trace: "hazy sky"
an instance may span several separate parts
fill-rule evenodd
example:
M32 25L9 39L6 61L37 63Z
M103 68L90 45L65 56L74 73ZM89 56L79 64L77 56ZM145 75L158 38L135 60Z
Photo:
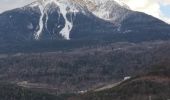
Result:
M148 14L152 15L165 21L169 23L170 23L170 0L120 0L126 3L128 5L129 5L132 10L134 10L144 12ZM0 0L0 13L6 10L12 9L17 7L21 7L27 4L33 2L31 1L36 1L34 0Z

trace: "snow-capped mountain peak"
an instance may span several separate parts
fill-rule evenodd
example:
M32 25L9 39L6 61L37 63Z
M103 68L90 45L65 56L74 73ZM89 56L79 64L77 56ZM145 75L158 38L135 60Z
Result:
M39 39L40 36L43 30L44 25L43 18L46 17L46 21L45 24L47 25L45 25L47 28L48 16L48 11L52 8L50 8L51 6L50 5L54 4L55 6L59 8L59 13L61 14L65 21L65 25L63 29L60 32L60 33L65 39L69 39L69 35L71 30L72 30L73 24L73 20L69 21L67 17L67 14L70 13L74 13L72 17L73 17L77 15L75 14L81 11L83 13L85 13L85 10L79 5L74 2L72 2L69 0L37 0L37 1L29 5L31 7L33 7L38 6L39 10L40 10L41 14L39 21L39 29L36 33L35 35L35 39ZM74 18L70 18L72 19Z
M137 12L131 10L119 0L120 1L114 0L103 0L105 1L99 0L46 0L40 1L40 0L32 3L23 7L22 7L5 12L0 15L0 29L1 37L0 41L6 42L6 40L11 40L8 42L14 41L18 42L23 41L32 41L36 39L40 41L45 41L52 40L56 41L65 39L68 40L70 39L74 41L77 40L107 40L111 40L116 41L120 40L135 41L141 40L150 39L165 38L169 37L169 26L163 22L153 17L143 13ZM156 36L154 38L151 36Z
M86 12L90 12L96 16L104 20L113 21L114 21L122 16L122 14L126 13L128 8L126 5L119 0L38 0L31 4L30 3L30 7L34 7L36 6L40 9L41 15L39 21L39 29L36 33L35 35L35 39L39 39L40 36L43 30L44 25L45 23L47 28L48 16L48 11L51 9L49 5L54 4L57 8L58 6L59 12L63 17L65 21L65 26L60 32L60 33L65 39L69 39L69 35L71 30L72 30L73 26L73 20L68 20L67 14L69 13L73 13L73 16L71 17L75 17L77 12L78 13L80 12L84 14L89 14ZM44 23L43 20L44 17L46 17L46 22ZM69 18L72 19L74 18ZM120 11L121 10L123 11Z
M95 0L90 2L94 3L93 4L93 8L89 7L90 9L93 13L94 14L100 18L104 19L105 20L114 21L122 15L121 13L125 13L129 8L128 6L119 0Z

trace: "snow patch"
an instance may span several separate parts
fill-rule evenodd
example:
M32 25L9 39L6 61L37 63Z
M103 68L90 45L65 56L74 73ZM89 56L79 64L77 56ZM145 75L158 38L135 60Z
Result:
M70 3L66 0L38 0L36 4L35 4L30 7L33 7L38 4L38 6L40 10L39 28L35 35L35 39L37 39L38 40L40 36L43 31L44 25L45 27L48 31L48 12L47 5L53 3L58 7L59 7L59 12L63 17L65 21L65 23L64 28L58 33L61 34L65 39L69 40L70 39L69 35L70 37L70 33L73 27L73 17L77 15L75 14L79 12L79 9L76 8L75 5L71 5L71 3ZM72 20L69 20L67 14L70 13L74 13L73 16L72 15L70 19ZM43 18L45 18L46 19L44 23ZM60 20L60 16L59 19L57 20Z
M37 6L39 7L41 15L40 14L39 25L39 29L35 35L35 39L39 39L41 32L42 34L44 23L43 25L43 20L45 13L44 14L44 9L42 5Z
M68 20L67 15L68 12L67 7L65 4L60 4L62 3L58 4L59 8L60 8L60 12L64 18L65 22L65 26L64 27L60 32L60 34L68 40L70 39L69 36L70 33L73 26L73 24ZM57 2L56 1L56 3L57 3Z

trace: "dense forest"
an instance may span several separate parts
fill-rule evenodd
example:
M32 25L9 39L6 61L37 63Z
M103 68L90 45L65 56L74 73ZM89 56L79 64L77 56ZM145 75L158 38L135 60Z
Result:
M144 72L150 68L150 66L161 62L165 60L170 59L168 55L169 55L170 51L170 42L168 41L165 42L161 41L154 41L156 42L132 43L113 43L108 45L102 46L90 47L86 47L78 49L73 49L69 51L62 51L43 53L30 53L26 54L20 53L12 55L11 54L7 55L1 55L0 60L0 81L11 81L26 87L30 87L34 88L37 87L49 89L54 89L59 93L70 93L78 91L86 90L116 82L122 80L127 76L134 76L140 73Z
M40 89L31 88L18 86L17 84L11 83L1 82L0 85L0 100L113 100L114 97L114 100L168 100L170 97L169 92L170 94L170 64L168 60L164 60L164 62L152 66L151 65L149 70L145 72L131 78L127 80L123 81L116 86L106 89L99 91L91 90L84 93L64 94L59 94L59 95L46 91L44 91L44 92Z
M114 100L169 100L170 96L169 94L170 92L170 65L169 61L165 61L161 63L153 66L151 66L151 69L144 73L134 77L129 80L123 82L117 86L112 88L97 92L93 92L93 91L83 94L77 96L71 99L72 100L113 100L114 97Z

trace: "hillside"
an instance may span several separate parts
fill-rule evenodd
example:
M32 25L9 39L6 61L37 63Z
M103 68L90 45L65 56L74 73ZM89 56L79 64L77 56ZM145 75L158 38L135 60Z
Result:
M0 82L0 100L62 100L62 99L54 95L38 91L36 91L28 89L15 85L16 84L6 83L2 82L1 84Z
M17 100L41 100L39 99L46 100L113 100L114 97L114 100L154 100L168 100L170 97L169 93L170 93L170 74L169 68L170 70L170 65L169 61L164 60L164 62L151 66L149 70L144 73L143 73L128 80L121 82L120 84L108 89L106 89L99 91L94 91L92 88L91 90L84 93L66 94L59 95L53 94L48 94L51 92L46 91L44 92L43 93L41 89L30 88L26 88L19 86L15 84L1 82L0 85L0 100L10 100L8 99Z
M155 66L152 66L152 70L149 72L144 74L130 79L122 83L118 86L112 88L97 92L93 92L93 91L83 94L81 94L76 97L72 97L69 99L67 100L113 100L114 97L114 100L168 100L170 97L169 92L170 94L170 74L169 76L170 70L169 72L170 67L169 63L165 62ZM158 74L155 74L156 73Z
M71 92L76 92L90 89L96 86L99 86L119 81L120 80L127 76L135 76L140 73L148 70L150 65L156 64L164 60L169 59L170 50L169 41L165 42L157 41L155 42L146 42L137 44L131 43L116 43L95 47L91 47L78 49L74 49L69 51L51 52L45 53L30 53L26 54L22 53L5 55L1 55L0 62L0 80L11 81L18 83L25 81L27 82L24 86L34 87L38 86L44 88L53 88L60 93Z

